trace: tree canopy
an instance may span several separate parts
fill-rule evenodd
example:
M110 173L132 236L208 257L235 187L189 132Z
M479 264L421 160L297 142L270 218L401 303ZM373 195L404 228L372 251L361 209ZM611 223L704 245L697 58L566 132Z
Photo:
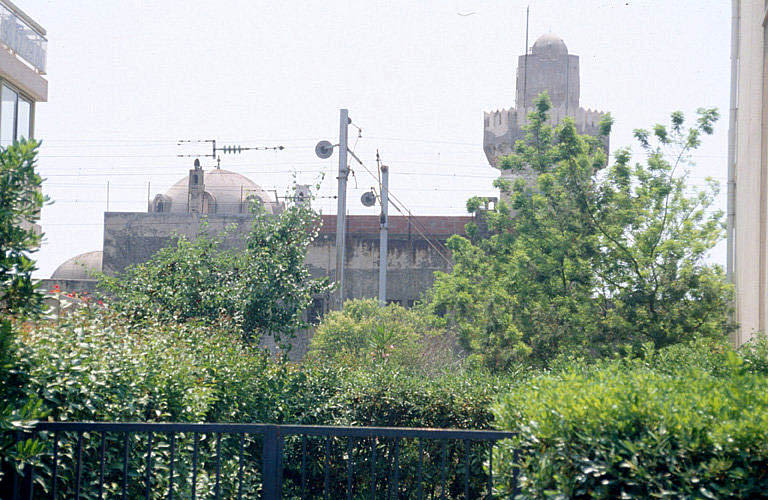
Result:
M630 149L620 149L609 164L602 139L610 132L612 120L608 115L600 124L599 137L580 135L569 117L555 128L548 124L551 103L545 93L537 99L525 130L525 138L516 144L514 153L500 160L501 168L528 174L513 181L497 180L503 196L496 210L485 214L491 237L474 241L456 235L448 241L456 265L451 273L439 273L428 298L432 311L446 318L457 329L465 346L489 366L503 367L518 361L543 364L562 352L596 356L637 348L648 341L660 347L698 336L721 336L732 327L727 321L731 292L720 266L706 262L707 253L723 236L722 213L712 208L718 185L710 179L703 189L691 193L687 181L692 151L700 145L701 136L711 134L719 113L713 109L699 109L695 123L687 127L682 112L672 113L670 124L635 130L642 161L634 161ZM477 200L468 201L470 212L480 207Z
M134 323L155 317L178 321L201 321L210 325L224 323L236 327L248 338L271 334L278 343L283 338L293 336L297 330L305 326L304 312L312 302L313 297L326 293L330 288L326 279L313 279L305 263L306 250L319 232L318 215L307 207L296 204L277 215L264 214L254 207L254 222L242 249L228 249L223 246L223 235L211 234L203 223L200 234L193 240L179 235L173 244L160 250L147 261L130 267L118 276L100 276L100 284L112 297L112 306Z

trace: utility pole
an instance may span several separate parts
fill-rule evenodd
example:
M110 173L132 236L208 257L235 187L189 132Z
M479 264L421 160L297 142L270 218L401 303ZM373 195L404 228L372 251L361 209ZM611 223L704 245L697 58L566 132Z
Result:
M385 306L387 301L386 296L387 283L388 249L388 181L389 177L387 165L380 166L382 180L381 191L380 239L380 251L379 274L379 302L381 306Z
M340 109L339 155L338 188L337 221L336 248L337 253L336 258L336 281L338 288L338 308L342 309L344 298L344 269L345 247L346 211L346 190L349 171L347 162L348 142L348 132L349 118L347 109Z

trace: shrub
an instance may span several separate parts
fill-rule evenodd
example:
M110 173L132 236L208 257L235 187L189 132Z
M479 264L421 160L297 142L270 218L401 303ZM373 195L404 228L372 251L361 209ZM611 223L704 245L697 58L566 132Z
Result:
M501 377L485 373L449 372L430 377L385 365L374 369L348 371L335 396L328 401L324 417L325 423L333 425L481 429L494 428L494 418L490 408L499 394L509 391L515 380L510 377ZM421 443L424 460L422 471L424 480L422 486L426 498L441 498L444 483L446 498L462 498L464 493L465 442L457 441L442 442L425 439ZM419 462L419 440L399 440L399 460L400 488L412 494L416 493ZM483 470L483 463L487 458L489 448L472 443L470 447L470 498L479 498L487 485L487 476ZM380 467L377 491L386 491L388 478L392 473L392 460L395 444L393 439L381 439L376 444ZM360 470L370 470L370 441L358 442L356 465ZM344 477L346 464L342 461L344 441L336 443L333 465L333 477ZM367 491L370 487L369 478L363 475L354 479L353 491ZM318 474L309 496L318 499L322 494L322 475ZM443 483L441 466L444 460L446 467ZM343 498L343 492L338 492L333 498Z
M118 314L96 306L73 311L59 320L30 323L21 335L19 348L29 363L25 366L26 392L40 397L51 410L51 419L78 421L150 421L279 423L329 425L366 425L430 427L489 428L494 424L490 406L499 394L510 389L509 379L491 375L455 372L430 377L390 364L360 369L322 363L296 365L274 359L241 338L239 333L188 321L180 324L146 321L141 327L126 324ZM134 434L130 439L131 495L138 494L144 480L147 436ZM74 485L75 435L63 434L60 444L60 491L66 496ZM463 491L463 443L452 443L445 449L448 469L446 480L452 491ZM211 491L215 467L215 436L207 435L201 442L201 456L209 457L199 472L198 494ZM83 485L97 482L99 435L86 435L83 450ZM443 451L439 444L425 442L425 491L442 483L439 468ZM190 493L188 461L192 444L190 435L177 435L176 446L186 459L178 458L178 494L181 498ZM320 494L323 485L323 441L311 439L308 465L315 494ZM301 460L301 440L285 440L286 492L295 484ZM400 457L403 485L413 480L418 456L415 441L400 441ZM345 440L332 440L330 464L333 477L345 477ZM228 438L222 442L222 475L237 469L238 439ZM157 434L154 438L154 460L157 465L168 464L169 436ZM122 443L109 435L107 464L121 464ZM108 496L118 494L122 467L109 467ZM393 440L381 440L376 444L383 472L386 459L393 457ZM370 456L370 441L356 442L357 467L364 467ZM259 437L245 442L248 463L260 461ZM482 449L473 450L472 470L481 476L474 488L482 488ZM167 468L159 467L153 471L158 491L167 492ZM45 478L50 466L50 456L41 457L40 478ZM356 491L364 487L365 478L360 478ZM387 476L380 474L382 491ZM334 490L334 497L344 493Z
M664 497L687 498L752 498L763 495L768 488L768 395L765 391L768 376L749 372L745 362L732 352L725 354L721 376L709 369L690 365L668 370L654 369L637 362L615 362L578 370L537 376L522 384L518 391L506 395L495 408L497 426L520 433L516 440L501 445L493 462L500 464L501 494L510 494L513 475L518 471L524 498L649 498Z
M39 219L41 209L47 199L41 192L42 179L36 171L36 160L39 142L22 140L0 150L0 482L9 470L6 458L21 460L27 459L39 451L37 443L26 441L14 444L8 437L10 429L19 430L29 422L41 416L39 401L24 399L22 388L25 382L23 375L24 361L16 350L15 338L17 331L11 319L37 315L41 312L42 297L32 280L32 273L37 269L31 256L39 247L43 237L33 226ZM0 484L0 496L5 493Z
M339 384L338 378L330 372L305 372L294 366L272 360L265 352L242 341L239 331L229 331L191 322L171 324L147 320L140 328L128 325L115 313L101 309L80 309L62 318L60 322L40 321L30 325L20 337L20 351L29 362L26 366L27 392L43 400L54 420L123 422L130 421L316 423L319 410ZM141 496L148 436L135 434L130 436L130 498ZM73 493L74 477L75 436L63 433L60 444L60 490L64 498ZM201 496L213 491L215 435L201 435L200 451L201 459L197 490ZM82 484L96 484L98 470L99 436L92 433L84 436ZM191 435L177 435L176 446L188 459L178 461L177 478L178 496L182 498L190 495L189 458L193 444ZM238 441L232 437L222 441L222 473L237 477ZM167 464L169 456L169 435L155 435L153 447L156 464ZM107 436L108 464L121 464L123 446L118 435L112 434ZM118 496L122 467L109 466L105 484L107 496ZM250 438L245 446L248 459L256 464L261 456L260 441ZM167 492L167 468L154 471L157 492ZM39 476L44 479L50 471L50 456L43 456ZM250 498L258 494L249 485L244 494ZM231 494L229 482L222 494Z
M457 347L450 336L438 330L438 319L419 309L407 309L396 304L382 306L372 299L348 300L341 311L331 311L319 326L311 341L309 357L310 362L332 362L337 365L377 367L385 365L394 368L415 369L448 368L457 361Z

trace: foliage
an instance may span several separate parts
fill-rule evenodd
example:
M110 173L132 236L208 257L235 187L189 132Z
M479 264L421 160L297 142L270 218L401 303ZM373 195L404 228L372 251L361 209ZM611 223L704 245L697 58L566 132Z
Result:
M139 327L127 324L119 314L105 307L80 308L56 321L39 321L28 326L19 340L26 360L26 392L43 400L54 420L97 421L261 422L270 423L481 428L492 427L491 404L499 394L510 389L511 379L484 374L449 372L430 377L389 364L359 370L323 362L295 365L270 358L265 352L242 340L239 332L189 321L177 324L148 319ZM63 435L60 444L60 491L66 495L74 485L75 435ZM191 435L177 435L177 492L180 498L190 494L189 460L192 444ZM137 494L143 485L147 444L146 436L130 437L131 491ZM167 493L169 449L168 435L155 435L153 449L158 496ZM213 491L215 436L206 435L201 443L201 468L197 493ZM123 446L120 436L108 435L109 496L119 492ZM83 484L95 484L98 470L99 436L91 434L84 440ZM463 491L463 443L453 443L446 450L449 469L447 480L453 490ZM294 487L301 458L301 442L290 438L285 444L286 488ZM310 440L310 469L314 491L323 486L323 441ZM399 443L403 482L412 481L417 459L416 443ZM222 443L222 472L231 471L230 478L237 477L238 439L226 438ZM433 463L425 468L430 487L437 488L441 480L438 467L443 449L430 445L424 448ZM332 441L332 477L343 477L345 470L345 441ZM394 442L383 440L376 444L382 472L392 457ZM258 464L261 452L257 437L244 442L249 463ZM360 468L370 459L370 443L362 441L355 443ZM39 469L40 481L49 480L50 456L45 455ZM471 465L482 481L482 450L477 449ZM387 475L379 475L383 492Z
M17 333L11 319L37 315L41 311L42 299L32 280L32 273L36 268L30 255L39 247L42 235L35 231L33 224L39 219L41 209L46 200L41 191L42 180L35 170L39 142L23 140L5 148L0 148L0 382L0 457L11 457L16 460L26 460L39 451L38 443L26 439L14 445L9 438L9 430L20 430L42 414L39 402L32 399L28 400L23 397L22 390L25 379L20 374L22 361L16 352L14 338ZM4 461L0 461L0 478L2 478L5 467Z
M244 250L224 248L224 235L211 235L204 224L198 237L192 240L179 235L173 245L162 249L146 262L132 266L119 276L100 275L100 284L113 298L112 306L134 324L154 318L177 321L199 320L210 326L221 323L239 328L247 338L266 334L274 336L277 341L305 326L303 314L315 296L329 290L326 280L313 280L305 264L306 250L318 233L317 214L303 206L294 206L273 217L254 210L255 218L252 229L247 236Z
M313 280L305 263L308 248L317 236L320 228L319 216L307 206L299 204L288 209L275 218L259 219L247 239L243 299L244 325L246 332L269 332L278 342L281 336L292 336L297 329L308 326L303 319L303 314L312 302L313 297L327 293L331 288L326 279Z
M375 367L384 365L394 368L398 367L408 370L446 368L456 364L457 355L451 338L440 331L437 318L432 317L419 308L408 309L396 304L382 306L374 299L348 300L341 311L333 311L326 315L311 340L309 356L311 362L331 362L338 365Z
M35 170L37 153L39 146L39 142L23 140L5 148L0 148L0 316L5 317L28 313L40 312L41 298L36 291L31 276L36 267L30 256L40 245L42 235L37 233L32 226L39 218L41 209L46 200L41 191L42 179Z
M670 126L656 125L652 133L642 130L635 131L645 162L632 164L629 150L620 150L609 168L601 139L577 134L573 120L567 119L554 129L547 124L550 103L546 94L537 99L526 129L526 137L516 145L515 153L501 160L502 167L525 175L512 183L500 180L498 184L509 200L500 202L496 211L485 213L490 237L474 242L456 235L448 241L455 263L452 273L439 273L429 296L429 310L446 319L458 331L463 344L489 367L504 368L520 362L542 365L563 352L597 358L619 352L636 352L648 341L659 347L698 337L723 336L731 327L726 318L731 294L720 267L705 263L706 254L724 235L720 211L710 211L717 189L714 183L694 195L687 195L687 165L703 134L710 134L718 115L715 110L701 109L694 125L687 129L681 113L673 113ZM602 134L610 132L610 116L599 125ZM477 200L470 200L469 207L477 208Z
M377 367L347 371L337 393L326 405L325 423L334 425L481 429L493 429L494 423L490 407L497 397L511 388L516 380L510 375L501 377L481 372L476 373L457 370L430 376L386 364ZM441 442L426 439L420 440L423 456L422 470L424 498L460 498L464 495L466 449L461 441ZM418 490L419 444L418 440L402 439L397 444L391 439L379 439L375 446L378 458L377 491L385 492L391 483L394 451L398 449L398 467L401 491L413 494ZM482 466L488 455L486 446L470 443L470 498L479 498L487 483L488 476L484 472ZM366 439L354 443L355 470L368 471L371 466L371 444ZM345 442L341 441L335 444L332 462L332 477L344 478L346 464L343 459ZM322 494L322 469L317 469L311 480L311 498L319 498ZM370 491L370 479L367 474L356 474L353 484L353 492ZM343 498L345 490L331 494L331 498ZM322 450L317 448L318 456L322 457Z
M56 421L284 422L310 423L337 383L334 373L307 374L289 365L271 360L266 352L242 341L240 333L189 321L182 323L169 323L148 319L139 327L127 324L119 314L104 308L82 308L62 317L59 321L40 321L31 326L20 338L25 359L29 359L26 390L42 399ZM133 435L129 440L131 498L143 495L147 435ZM215 435L202 435L200 446L201 460L197 486L198 494L212 493L216 466L214 459ZM60 490L65 497L74 485L75 438L65 434L60 444ZM109 435L107 462L114 465L108 469L107 496L117 496L119 492L123 444L119 435ZM179 435L176 446L187 458L176 463L178 497L190 497L190 457L193 444L191 435ZM84 442L84 485L97 482L99 440L91 434ZM222 464L222 472L236 478L238 441L229 438L222 445L227 458ZM169 457L169 436L157 435L154 441L155 464L167 464ZM261 451L259 442L251 439L245 444L250 462L258 463ZM156 470L157 491L167 492L168 468ZM51 478L45 475L51 456L45 455L39 470L41 484ZM255 490L246 489L246 496L256 496Z
M501 444L493 462L499 464L500 494L508 494L512 487L512 478L517 472L523 498L755 498L763 495L768 485L768 398L764 390L768 377L746 368L744 361L731 350L726 353L714 353L726 363L718 367L720 375L694 365L673 365L683 349L677 348L672 357L653 361L660 369L651 368L639 360L604 363L600 366L537 376L524 383L518 390L503 397L495 409L498 426L518 432L519 438ZM702 353L706 351L694 346L692 353Z

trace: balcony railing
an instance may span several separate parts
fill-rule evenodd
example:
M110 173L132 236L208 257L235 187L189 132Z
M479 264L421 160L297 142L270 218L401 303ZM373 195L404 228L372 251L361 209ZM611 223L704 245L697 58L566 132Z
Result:
M11 4L0 0L0 41L19 57L25 61L41 74L46 74L47 52L47 41L44 30Z

